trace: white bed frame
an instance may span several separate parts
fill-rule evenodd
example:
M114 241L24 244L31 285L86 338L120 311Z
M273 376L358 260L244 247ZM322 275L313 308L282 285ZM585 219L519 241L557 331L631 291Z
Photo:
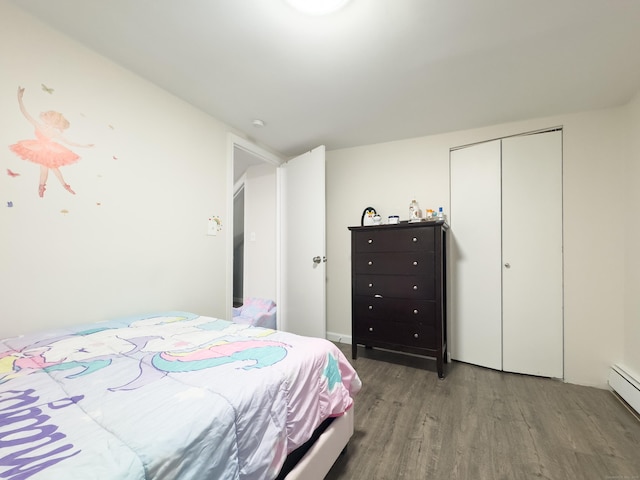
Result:
M340 454L347 445L349 440L354 432L354 406L343 415L337 417L321 435L292 471L286 476L286 480L323 480L333 465Z

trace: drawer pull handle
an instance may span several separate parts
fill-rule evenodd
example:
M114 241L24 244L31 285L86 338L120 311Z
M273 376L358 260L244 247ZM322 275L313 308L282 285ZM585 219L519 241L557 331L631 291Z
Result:
M368 242L370 244L374 243L373 242L373 239L369 239Z
M368 264L370 266L374 263L371 261L369 261Z
M370 304L368 307L369 310L372 310L373 308L372 304L371 306Z
M414 292L416 290L418 290L418 286L416 285L414 285L413 288Z
M417 237L413 237L412 240L414 243L417 243L418 240Z
M373 286L372 282L371 284L370 282L368 285L369 288L372 288Z
M375 294L374 297L377 298L383 298L383 296L379 294Z
M418 313L419 313L417 309L414 309L413 312L416 316Z
M420 337L419 336L416 332L414 335L414 339L415 337L416 339Z
M414 261L413 264L415 266L419 265L418 264L418 261Z
M369 327L369 331L372 332L374 331L374 328L373 327Z

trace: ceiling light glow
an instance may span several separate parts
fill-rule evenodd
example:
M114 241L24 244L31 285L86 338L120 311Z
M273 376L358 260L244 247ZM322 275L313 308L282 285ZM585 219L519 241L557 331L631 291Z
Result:
M289 5L301 12L310 15L316 15L318 16L332 13L344 7L349 0L286 0Z

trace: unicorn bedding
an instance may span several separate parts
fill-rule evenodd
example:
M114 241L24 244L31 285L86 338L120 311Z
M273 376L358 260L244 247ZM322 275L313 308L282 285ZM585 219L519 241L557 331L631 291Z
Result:
M314 429L327 418L340 416L353 406L352 398L361 387L359 377L337 347L327 341L180 312L117 320L2 340L0 344L0 478L12 480L165 479L268 479L276 477L287 455L310 438Z

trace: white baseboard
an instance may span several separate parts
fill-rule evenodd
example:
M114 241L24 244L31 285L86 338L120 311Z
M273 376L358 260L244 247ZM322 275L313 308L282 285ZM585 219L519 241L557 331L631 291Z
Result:
M346 344L350 344L352 343L352 339L351 335L342 334L331 332L327 332L326 334L326 338L331 341L333 342Z
M613 365L610 371L608 383L613 390L615 392L630 406L638 413L640 414L640 378L635 377L630 371L629 369L619 365Z

